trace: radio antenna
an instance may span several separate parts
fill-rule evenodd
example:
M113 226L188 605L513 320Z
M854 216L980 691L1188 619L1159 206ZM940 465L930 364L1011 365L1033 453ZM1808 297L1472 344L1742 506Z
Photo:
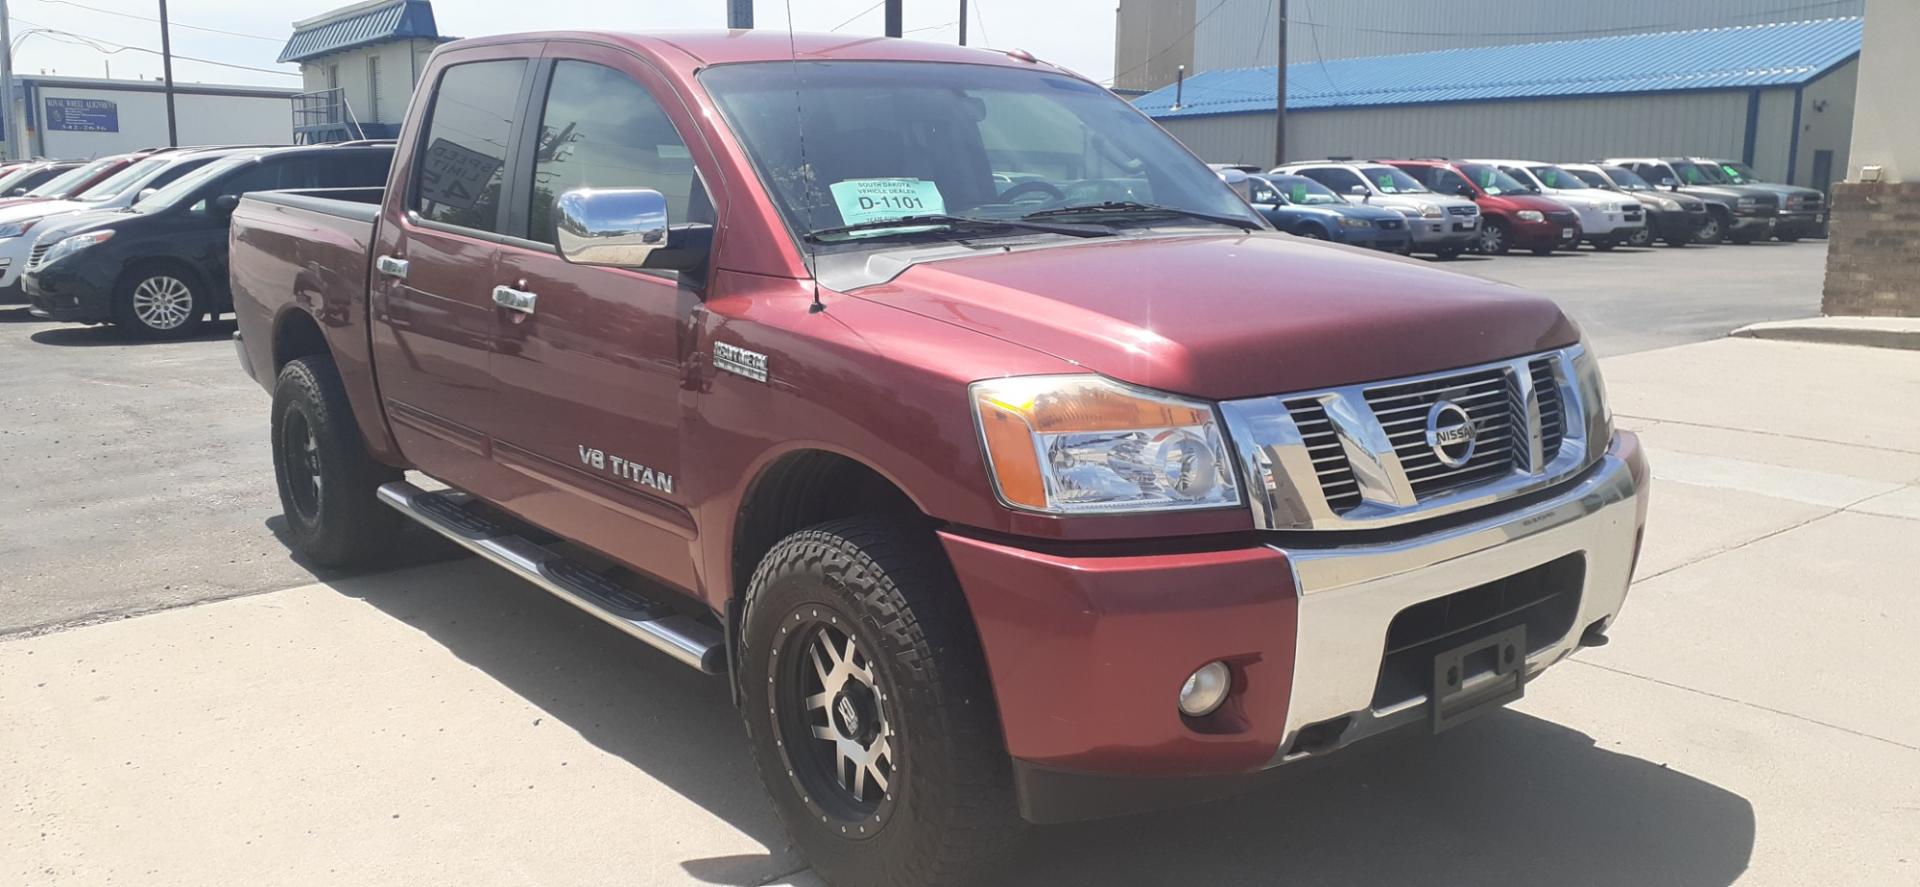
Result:
M800 240L808 272L811 277L813 301L809 311L814 314L824 311L825 306L821 299L816 269L817 259L809 238L814 228L813 218L814 190L814 172L807 158L804 135L804 115L801 92L801 82L797 61L797 48L790 0L786 0L785 5L789 35L790 67L795 89L796 137L800 164L799 173L803 178L804 194L803 207L807 231Z

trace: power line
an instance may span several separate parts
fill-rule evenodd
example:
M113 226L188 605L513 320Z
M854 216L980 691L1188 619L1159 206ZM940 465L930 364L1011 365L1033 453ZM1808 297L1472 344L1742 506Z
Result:
M883 5L886 0L880 0L831 29L830 33L835 32L861 18Z
M974 17L981 33L981 45L986 46L992 45L985 26L981 0L971 0L971 6Z
M149 22L157 23L160 19L120 11L101 8L67 0L38 0L43 3L63 5L109 15ZM172 27L265 41L275 43L284 43L286 39L192 25L176 22L170 22Z
M38 34L58 42L85 47L109 56L126 50L156 55L163 55L162 51L136 46L124 45L80 34L44 26L13 15L12 20L34 27L14 39L15 48L28 37ZM172 58L215 66L286 76L299 77L299 73L230 63L173 53Z
M1171 49L1193 33L1216 13L1227 5L1228 0L1221 0L1204 15L1199 17L1194 25L1160 49L1151 53L1139 63L1123 71L1116 72L1107 82L1109 85L1117 83L1118 79L1147 65L1153 60Z

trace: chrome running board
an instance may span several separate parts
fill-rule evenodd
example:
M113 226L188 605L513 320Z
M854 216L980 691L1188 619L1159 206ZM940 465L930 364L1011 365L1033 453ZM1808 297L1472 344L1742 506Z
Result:
M714 675L725 671L724 639L719 629L614 582L582 563L555 552L527 538L515 526L469 508L470 497L456 492L429 492L402 481L382 485L377 492L381 501L469 550L582 609L689 666Z

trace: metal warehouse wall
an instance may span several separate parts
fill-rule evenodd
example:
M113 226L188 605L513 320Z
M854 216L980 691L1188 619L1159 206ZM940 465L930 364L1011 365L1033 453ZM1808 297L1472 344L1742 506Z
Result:
M1290 0L1289 44L1294 61L1392 54L1477 46L1861 15L1867 0L1607 0L1603 3L1551 0ZM1118 17L1123 31L1133 22L1150 22L1151 33L1142 37L1135 30L1117 47L1116 72L1137 67L1152 51L1180 57L1162 66L1157 62L1130 75L1124 86L1150 90L1174 81L1173 65L1192 60L1188 72L1275 64L1278 4L1273 0L1120 0Z
M1744 144L1748 104L1747 92L1726 92L1499 102L1304 111L1289 114L1288 159L1317 159L1331 156L1376 157L1484 157L1576 161L1612 154L1706 154L1739 158ZM1162 124L1208 162L1272 163L1273 117L1264 113L1163 120Z
M166 145L168 133L163 92L44 85L36 90L34 154L59 159L86 159L140 148ZM284 144L292 142L291 103L287 97L177 93L175 99L180 144ZM113 101L117 109L117 132L83 132L46 129L46 100L54 97Z
M1184 64L1192 71L1194 48L1192 28L1195 17L1196 0L1151 0L1151 2L1124 2L1118 7L1115 33L1116 47L1115 88L1149 90L1174 81L1177 67Z

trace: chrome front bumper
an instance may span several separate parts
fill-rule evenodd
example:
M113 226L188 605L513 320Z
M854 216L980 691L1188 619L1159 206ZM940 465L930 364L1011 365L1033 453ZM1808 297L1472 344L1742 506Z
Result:
M1639 524L1636 481L1618 444L1581 479L1554 497L1486 519L1398 542L1330 548L1278 548L1288 554L1300 592L1297 640L1292 689L1284 737L1272 765L1321 752L1422 717L1429 701L1423 695L1377 711L1372 705L1389 625L1399 612L1418 603L1479 586L1573 554L1585 556L1577 614L1567 635L1527 656L1527 675L1534 675L1573 652L1585 627L1618 616L1632 573ZM1344 718L1350 718L1336 741L1302 751L1294 749L1303 728ZM1487 675L1465 682L1468 694L1492 677Z

